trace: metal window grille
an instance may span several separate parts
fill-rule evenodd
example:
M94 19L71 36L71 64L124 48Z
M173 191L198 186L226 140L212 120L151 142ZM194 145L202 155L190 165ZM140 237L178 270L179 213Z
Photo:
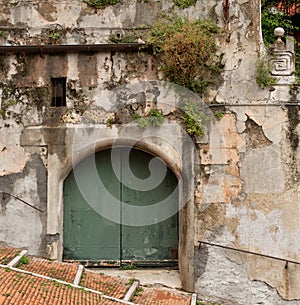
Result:
M66 78L51 78L52 92L52 97L51 106L54 107L65 107L66 105Z

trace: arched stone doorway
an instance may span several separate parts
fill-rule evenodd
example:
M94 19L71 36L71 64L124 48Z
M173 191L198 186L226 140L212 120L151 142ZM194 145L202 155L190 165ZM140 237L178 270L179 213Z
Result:
M133 146L138 149L145 151L162 159L176 176L178 181L179 212L178 245L178 262L183 289L190 291L194 290L195 217L194 196L194 171L198 158L195 144L177 122L166 122L161 127L142 130L134 123L115 125L109 127L102 123L92 124L85 123L75 124L70 124L59 126L28 127L24 131L22 137L22 145L32 147L47 146L47 166L48 170L47 185L47 220L46 225L47 236L45 240L45 254L48 258L62 260L63 256L64 210L64 182L68 175L79 163L95 153L95 151L103 150L114 146L116 141L125 146ZM123 96L144 95L147 102L153 100L159 109L166 113L177 107L181 108L183 102L200 99L184 88L176 88L165 83L154 81L129 85L116 91L103 93L99 98L101 105L117 105Z
M163 161L144 151L133 148L121 146L102 150L84 159L73 169L64 182L64 208L63 231L63 259L84 261L90 265L117 265L129 263L140 265L177 265L178 253L178 219L179 201L178 182L176 177Z
M119 143L121 142L127 146L134 146L161 158L168 166L176 176L178 180L179 192L179 223L178 262L183 288L188 291L194 290L194 199L194 178L193 174L195 153L193 143L186 141L186 137L179 125L173 124L164 124L163 128L155 129L150 137L138 127L134 125L130 125L123 129L124 137L116 127L111 128L101 125L70 127L66 130L64 128L64 141L60 142L58 141L49 145L48 164L48 198L47 221L47 258L62 260L63 256L63 219L64 201L63 190L64 182L66 178L76 165L97 151L112 147L116 141ZM27 132L32 138L36 133L36 129L28 129ZM48 129L44 128L43 133L54 132L53 128ZM62 132L59 128L55 133ZM168 139L164 136L168 134ZM126 136L131 134L131 138ZM120 141L120 137L125 140Z

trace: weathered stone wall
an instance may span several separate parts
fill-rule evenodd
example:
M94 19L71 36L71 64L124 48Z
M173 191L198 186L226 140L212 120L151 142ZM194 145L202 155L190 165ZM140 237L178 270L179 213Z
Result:
M201 162L206 179L200 177L196 201L198 212L196 212L196 237L201 240L283 258L299 261L299 249L296 241L300 234L298 224L299 183L296 165L299 159L299 151L292 148L292 144L289 140L291 119L288 115L289 110L278 105L260 106L231 106L218 125L212 127L208 144L201 145ZM297 265L228 250L223 250L202 244L196 251L197 276L196 291L200 291L203 296L209 295L235 301L239 304L257 304L263 300L267 304L284 304L281 298L289 300L298 299L299 278L297 276ZM268 283L259 287L258 281ZM289 105L297 112L299 107ZM276 291L269 287L275 287ZM236 289L231 287L237 285Z
M259 89L253 78L255 74L255 61L251 54L258 46L259 40L250 44L248 32L233 31L233 24L231 40L225 53L226 65L225 81L214 98L228 111L219 123L210 126L207 143L200 143L200 152L202 173L199 177L195 200L197 208L195 224L196 232L195 246L201 240L268 255L299 261L299 248L296 241L300 235L297 223L300 217L298 209L299 197L299 88L291 85L291 78L280 77L277 85L267 90ZM196 267L196 290L202 296L240 304L285 304L289 299L291 303L299 304L299 279L297 275L298 265L203 245L195 253ZM245 24L255 22L258 12L252 9L248 9L253 15L244 14ZM240 39L239 43L235 44L235 34Z
M289 82L262 89L256 83L256 62L261 49L259 1L236 0L230 2L230 17L227 24L223 19L221 1L197 1L195 6L183 10L174 6L171 0L145 2L133 0L98 10L89 7L80 0L58 1L1 1L0 44L5 45L70 44L108 43L111 35L121 37L147 38L145 29L162 13L177 13L191 17L211 17L222 30L218 43L224 55L225 68L222 74L223 81L218 87L210 88L203 98L211 112L220 111L225 115L219 120L213 120L208 124L205 137L195 139L196 154L199 158L199 164L190 170L191 174L185 183L183 191L195 193L182 212L180 235L181 272L184 288L194 290L203 298L235 304L298 304L300 297L299 288L299 265L259 257L203 245L198 249L201 240L298 261L300 257L298 241L300 236L299 183L299 90L297 86L290 87ZM0 190L16 195L44 211L40 213L8 196L0 196L0 241L18 247L28 247L31 253L61 259L63 182L72 167L73 135L78 135L80 160L92 152L93 142L99 148L111 145L113 141L123 135L139 138L141 147L163 158L178 176L184 162L188 165L192 156L185 151L176 108L182 108L182 95L164 84L160 65L152 55L146 52L133 53L103 52L44 54L0 54L0 103L1 107L0 132ZM141 133L132 120L132 113L146 114L152 106L162 109L167 121L162 128L157 128L155 134L180 148L173 150L166 141L156 142L147 138L147 131ZM67 77L67 108L51 108L50 77ZM195 186L191 181L194 169L196 177ZM112 127L106 126L110 122L115 122Z

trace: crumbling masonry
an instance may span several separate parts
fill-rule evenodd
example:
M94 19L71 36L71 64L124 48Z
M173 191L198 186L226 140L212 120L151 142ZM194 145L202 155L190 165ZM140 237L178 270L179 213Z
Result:
M232 304L300 304L300 266L297 264L219 248L203 244L199 247L200 240L300 262L300 189L299 108L300 90L293 77L293 52L285 48L272 55L273 75L279 81L272 87L260 88L256 82L256 61L264 51L260 28L260 0L231 0L228 22L224 22L222 0L196 1L195 5L183 9L175 6L172 0L126 1L97 10L80 0L20 1L1 1L0 16L0 191L12 194L45 212L40 213L11 196L0 193L0 241L11 246L28 248L30 253L54 259L62 259L63 239L63 182L74 166L97 150L111 147L116 139L129 142L138 139L136 147L161 158L178 178L184 173L180 189L181 194L192 194L179 213L179 265L183 287L189 291L195 291L201 298ZM208 121L205 136L194 138L192 144L186 145L183 128L175 114L188 92L171 85L163 76L160 62L147 50L141 51L137 40L124 45L112 44L109 39L113 35L120 38L132 35L146 41L146 28L159 18L161 12L181 14L190 18L211 17L223 31L218 42L225 64L221 82L198 99L210 113L221 112L224 116ZM152 136L148 138L149 129L141 130L132 119L133 112L146 115L152 107L159 109L166 118L163 125L152 129ZM52 79L64 79L66 83L66 105L53 105Z

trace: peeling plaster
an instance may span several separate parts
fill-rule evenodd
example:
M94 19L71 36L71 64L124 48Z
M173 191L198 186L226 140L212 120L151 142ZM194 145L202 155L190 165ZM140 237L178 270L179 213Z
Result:
M17 74L17 70L16 67L18 63L17 64L17 59L14 57L9 57L9 64L10 68L7 76L8 80L11 80L14 75Z
M273 144L272 145L265 147L252 150L246 153L240 165L241 178L244 182L244 188L243 188L246 193L259 193L263 194L274 193L279 193L284 192L285 188L285 175L283 165L281 158L279 147Z
M219 44L224 56L224 82L202 97L206 103L222 103L223 118L210 122L204 137L194 140L200 162L192 171L196 171L194 200L180 217L187 225L181 227L181 250L185 259L181 261L181 275L186 288L193 290L195 273L195 290L201 298L242 305L257 304L273 305L298 304L299 300L287 302L283 299L299 299L300 273L296 266L272 262L255 257L207 247L197 250L198 240L201 239L299 260L300 187L299 183L300 149L296 141L300 131L299 114L293 106L285 107L284 103L296 102L299 96L296 91L292 92L287 82L274 86L273 91L259 88L255 80L255 65L260 47L259 0L231 0L230 21L226 27L221 13L223 4L217 0L197 1L195 5L183 10L175 6L172 0L152 1L140 3L132 0L98 10L89 7L80 0L42 2L35 0L14 5L4 3L0 9L8 38L2 44L49 44L49 31L56 29L61 35L59 43L74 44L107 43L112 33L144 35L144 30L138 28L153 22L160 13L176 12L191 18L212 17L226 35L220 35ZM47 252L50 258L61 258L62 232L63 180L71 168L70 155L74 144L82 145L77 160L88 155L87 140L96 140L93 147L106 147L120 134L148 136L149 131L140 132L130 120L133 108L140 113L147 114L153 105L162 110L168 121L162 132L169 137L179 133L173 144L182 145L182 136L174 126L179 120L174 114L177 107L182 109L183 102L191 97L180 98L184 88L175 89L153 81L162 78L160 63L148 53L107 53L52 55L42 54L26 56L5 55L1 60L3 85L0 104L5 107L6 118L0 122L0 182L10 190L37 204L45 205L47 194L48 210L45 218L33 217L12 200L2 200L0 225L15 246L30 244L30 251L41 254ZM50 77L67 77L67 107L50 108ZM144 143L143 149L154 149L176 165L174 170L178 175L181 161L192 156L186 154L184 145L180 156L174 155L167 144L152 139L151 143ZM30 229L33 238L14 239L20 232L21 223L15 231L12 226L14 213L33 225ZM39 172L43 173L48 165L47 181L40 185ZM116 118L121 125L105 126L108 118ZM35 154L39 155L38 169L27 169L36 165L31 159ZM74 143L71 136L74 129L82 135ZM7 89L12 83L17 87L8 94ZM130 122L124 127L127 112ZM9 99L16 101L15 105L9 105Z
M58 12L56 7L50 3L44 2L40 2L37 9L41 16L47 20L48 21L53 22L57 20L58 14L57 14Z
M204 260L200 260L205 263L205 265L201 264L202 274L197 280L196 285L196 291L199 291L198 296L203 299L217 302L221 302L225 304L235 304L242 305L257 304L272 305L276 304L291 305L299 305L299 300L286 301L279 295L275 289L271 287L262 280L251 281L245 274L248 267L240 261L239 264L228 259L224 258L223 250L211 248L203 248L198 255ZM275 272L271 274L269 272L269 278L275 278L276 269L273 264L271 269L268 270L274 270ZM217 289L218 293L214 293L215 289ZM230 241L230 234L228 238ZM221 272L221 278L219 275Z
M300 232L299 228L295 222L291 220L290 213L295 215L294 220L299 219L299 208L293 205L300 199L291 192L288 194L275 196L270 194L268 201L263 195L252 196L248 196L245 202L249 207L242 206L236 202L234 206L230 205L227 207L226 216L230 224L234 218L239 220L234 229L232 226L232 232L237 232L235 244L235 247L250 251L292 260L299 261L300 246L297 241L299 237ZM292 269L300 269L298 266L291 264L291 270L286 271L286 263L270 259L264 259L258 256L239 254L244 257L243 263L247 264L247 268L250 280L261 280L276 288L281 296L286 299L299 299L300 295L297 288L300 283L300 278L297 271ZM227 255L232 261L236 261L236 257L228 250ZM288 276L294 278L290 281L286 281L286 272L288 272ZM283 206L289 206L289 210L284 210ZM290 236L289 240L285 236Z
M24 148L21 147L17 145L15 146L1 146L0 144L0 176L4 176L8 175L22 172L29 158L29 155L25 152Z
M25 247L28 249L30 254L37 255L43 255L45 250L45 246L42 247L45 235L45 215L41 214L35 210L21 202L11 197L8 197L6 202L0 211L0 240L5 242L10 245L18 248ZM27 163L22 173L12 174L6 177L0 177L0 186L1 190L10 193L43 210L46 210L46 203L45 199L46 187L45 183L46 175L45 169L38 155L34 153L31 158ZM39 241L33 243L32 240Z
M268 146L269 146L273 143L264 135L263 128L260 126L253 120L248 117L246 122L245 123L246 129L244 132L246 135L247 145L254 149L263 147Z

